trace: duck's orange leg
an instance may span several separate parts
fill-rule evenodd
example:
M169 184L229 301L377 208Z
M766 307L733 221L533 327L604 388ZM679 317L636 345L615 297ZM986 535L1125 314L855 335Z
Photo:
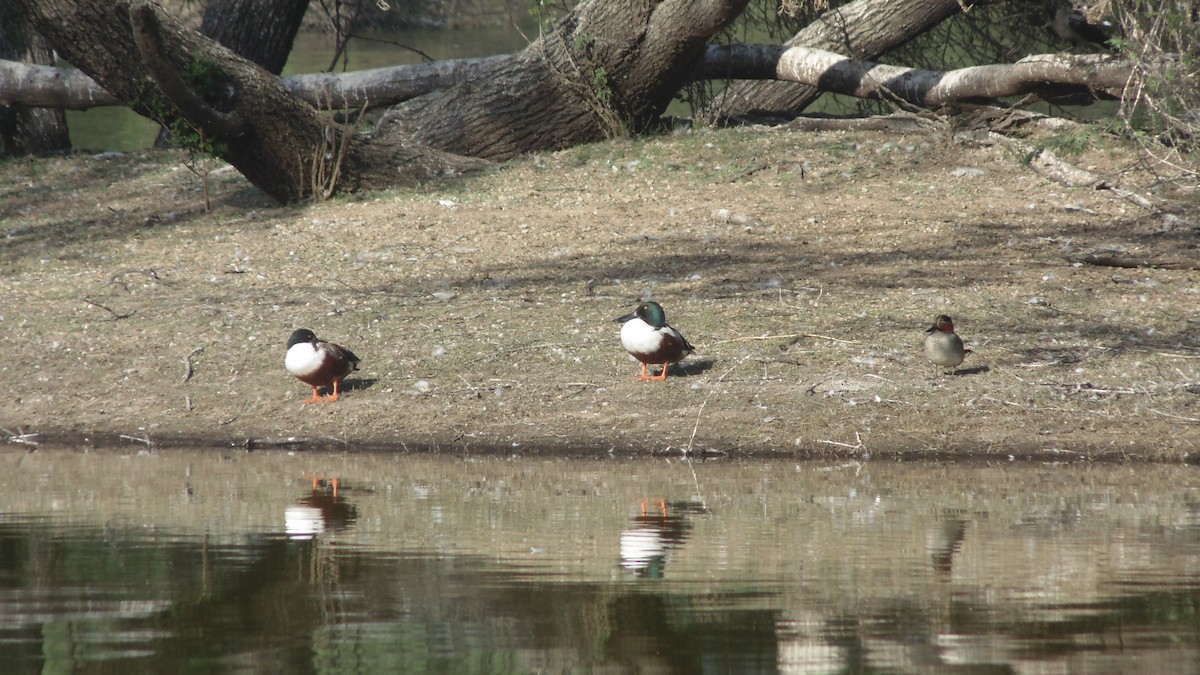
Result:
M315 403L324 401L323 397L319 397L318 388L319 387L313 386L313 394L312 398L302 401L305 403Z
M660 374L656 376L647 378L648 379L656 381L662 381L666 379L669 365L667 362L662 365L662 370Z
M329 397L322 399L327 402L333 402L339 400L340 388L340 379L333 379L333 394Z
M667 506L665 500L661 498L655 499L647 499L643 498L641 501L641 505L642 517L647 516L648 512L648 502L651 502L657 505L662 516L667 517Z
M327 480L316 474L304 474L304 478L311 480L312 491L315 493L322 488L322 483L332 488L332 496L337 497L339 486L339 479L335 477Z
M641 365L641 374L637 381L643 381L651 379L648 372L647 364L643 362Z

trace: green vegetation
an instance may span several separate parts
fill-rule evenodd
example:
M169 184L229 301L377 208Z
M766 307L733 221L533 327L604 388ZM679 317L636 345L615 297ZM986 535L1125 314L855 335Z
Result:
M1095 147L1099 135L1093 126L1081 126L1077 132L1054 135L1043 138L1037 143L1038 147L1051 151L1059 155L1074 156L1079 156L1089 149Z
M1111 41L1135 62L1135 79L1122 101L1121 116L1129 136L1140 145L1144 166L1161 178L1180 181L1193 186L1200 183L1200 117L1195 112L1200 109L1200 86L1194 74L1200 65L1200 39L1191 3L1162 3L1155 0L1117 0L1114 4L1123 38Z
M209 174L221 163L219 159L227 152L228 147L223 141L213 138L176 112L173 106L157 92L146 89L141 99L141 103L155 120L169 133L172 146L178 150L180 161L189 171L201 180L205 199L205 211L211 211L211 199ZM218 64L210 60L196 57L182 70L181 75L187 85L203 99L212 100L218 95L222 73Z

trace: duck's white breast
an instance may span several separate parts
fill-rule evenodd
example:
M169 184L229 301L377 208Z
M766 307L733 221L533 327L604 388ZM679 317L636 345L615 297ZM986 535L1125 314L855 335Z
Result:
M294 345L288 349L285 359L285 366L288 372L296 376L304 376L312 373L319 369L323 361L323 351L316 349L310 342L305 342Z
M658 350L662 340L662 336L659 331L648 324L640 318L634 318L624 323L620 332L620 336L623 347L631 353L652 353Z

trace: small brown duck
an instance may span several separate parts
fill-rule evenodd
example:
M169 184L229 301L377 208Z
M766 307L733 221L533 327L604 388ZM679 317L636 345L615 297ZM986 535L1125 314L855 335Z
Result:
M300 380L313 388L313 396L304 403L331 402L339 400L341 381L350 373L356 370L361 360L349 350L337 344L319 340L311 330L301 328L293 332L288 340L285 364L286 369ZM332 387L333 392L331 396L321 397L318 391L320 387Z
M962 339L955 333L953 321L949 315L938 315L931 327L927 331L927 336L924 343L924 351L927 358L938 367L945 368L957 368L963 361L967 353L971 353L970 349L965 349Z

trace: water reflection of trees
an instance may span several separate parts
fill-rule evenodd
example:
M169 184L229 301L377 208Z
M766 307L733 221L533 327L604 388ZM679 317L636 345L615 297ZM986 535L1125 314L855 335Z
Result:
M0 619L5 652L48 671L99 660L171 672L193 663L213 669L467 670L471 656L511 670L630 669L632 663L689 673L718 662L734 670L909 670L965 664L1018 669L1034 662L1063 666L1195 656L1198 510L1190 471L1163 468L1063 470L885 466L835 472L704 466L701 477L712 512L692 512L672 501L640 508L641 494L670 494L670 481L641 466L648 478L626 477L611 464L405 461L403 473L381 471L375 460L346 464L357 485L385 486L334 491L331 485L276 481L267 470L260 489L246 459L232 472L239 488L218 491L198 477L223 469L219 462L192 472L193 493L169 492L179 472L162 459L151 476L123 466L122 483L94 480L95 471L79 471L79 486L50 493L59 512L97 516L83 524L48 518L0 519ZM658 530L662 578L651 581L623 571L615 552L623 532L645 527ZM285 510L295 504L324 513L325 524L300 537L286 535ZM46 494L8 492L4 499L33 511ZM239 514L219 528L212 527L212 508ZM675 487L691 492L690 474Z

